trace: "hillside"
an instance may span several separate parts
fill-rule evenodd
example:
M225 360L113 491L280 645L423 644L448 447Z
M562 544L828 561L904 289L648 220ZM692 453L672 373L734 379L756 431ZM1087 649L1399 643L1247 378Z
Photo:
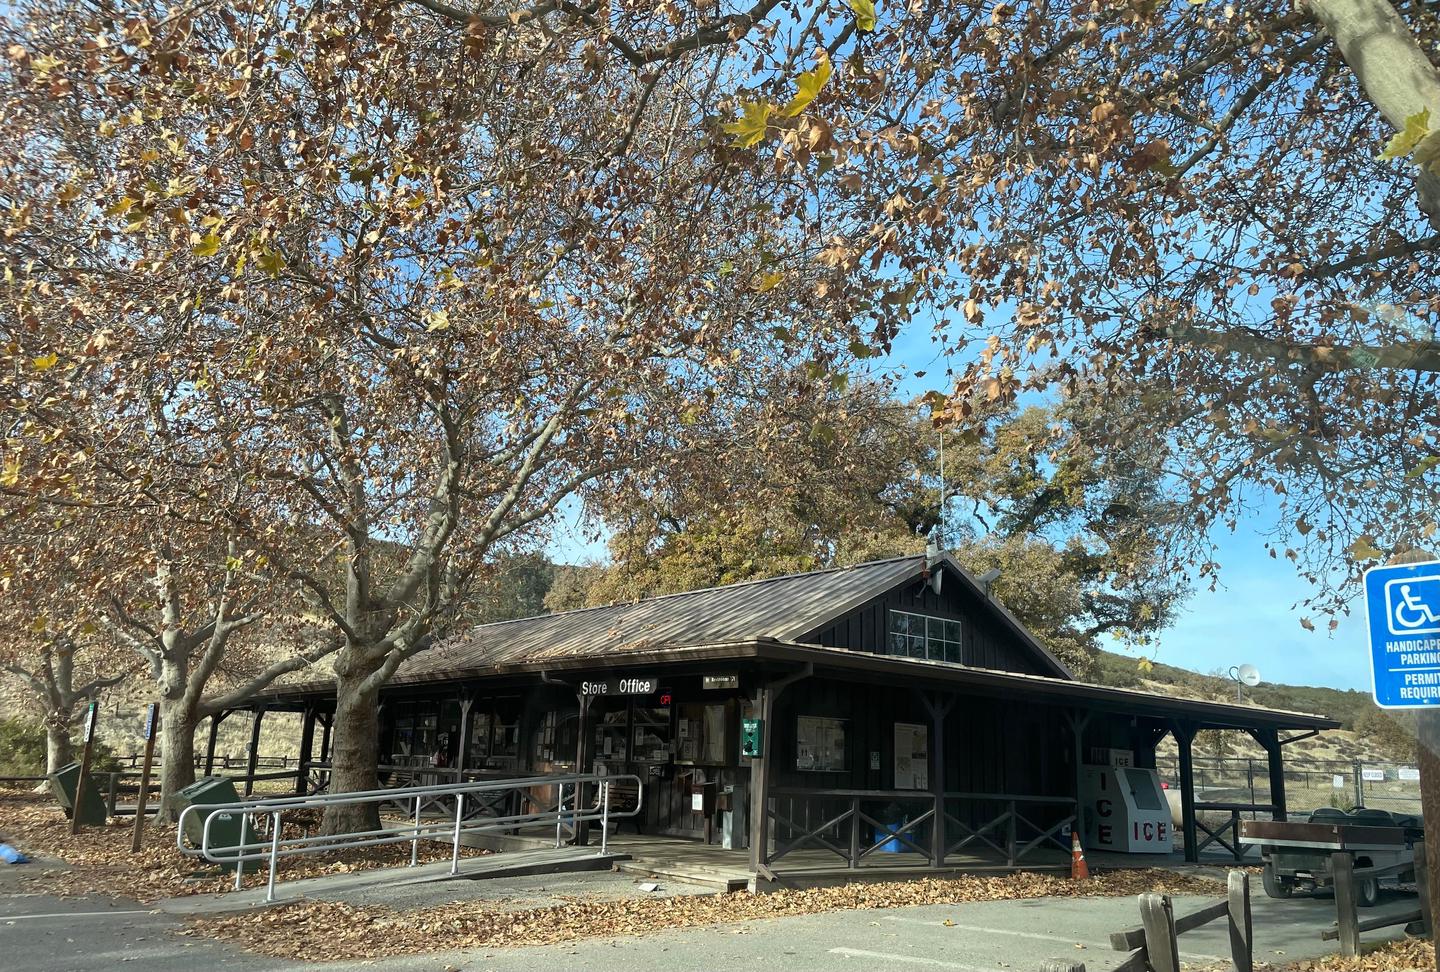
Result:
M1265 707L1318 714L1333 718L1342 723L1342 730L1323 733L1321 737L1296 744L1296 750L1312 759L1389 759L1407 761L1414 759L1415 725L1411 714L1378 709L1368 692L1276 683L1266 683L1244 690L1243 703ZM1098 657L1099 681L1114 687L1137 688L1196 699L1235 702L1236 684L1221 674L1203 674L1160 662L1153 663L1149 671L1141 672L1137 658L1101 650ZM1258 748L1247 740L1230 740L1236 755L1258 755Z

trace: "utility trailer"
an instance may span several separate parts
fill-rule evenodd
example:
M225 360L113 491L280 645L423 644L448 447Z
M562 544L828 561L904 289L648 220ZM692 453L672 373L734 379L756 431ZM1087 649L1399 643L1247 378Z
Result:
M1270 898L1289 898L1298 890L1311 892L1333 886L1329 857L1338 851L1352 854L1356 868L1399 869L1386 878L1398 884L1414 883L1414 842L1423 839L1423 824L1418 816L1361 808L1348 813L1331 807L1314 811L1305 822L1275 821L1241 821L1240 842L1260 847L1263 863L1263 887ZM1382 877L1365 877L1358 882L1356 897L1358 905L1369 908L1378 903Z

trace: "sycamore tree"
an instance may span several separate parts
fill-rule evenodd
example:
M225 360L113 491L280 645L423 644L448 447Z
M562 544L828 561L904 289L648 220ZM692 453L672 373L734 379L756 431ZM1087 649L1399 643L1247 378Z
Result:
M332 651L337 695L333 790L375 786L378 693L398 667L451 628L489 557L542 525L568 496L608 509L812 432L755 403L766 392L801 397L859 344L860 324L887 312L870 304L871 274L818 261L825 237L805 227L813 209L807 181L741 150L706 107L735 81L736 66L710 56L643 68L610 64L594 43L602 32L580 12L557 21L529 12L455 20L412 5L247 3L126 6L121 16L82 4L20 5L6 27L7 276L14 370L42 387L102 365L108 382L86 385L94 410L47 409L47 440L84 438L141 450L144 460L117 465L142 495L164 481L164 512L206 536L189 550L213 551L203 595L165 586L164 560L153 563L161 611L193 605L200 626L177 626L187 643L253 620L251 585L279 584L318 623L314 651ZM373 825L372 814L331 808L324 825L331 832ZM786 109L792 128L805 131L814 75ZM185 447L143 451L171 437Z
M32 523L22 518L8 518L0 527L0 612L7 635L0 647L0 669L23 687L31 708L40 714L46 737L45 771L51 774L74 759L74 735L89 702L98 698L101 692L123 682L135 669L134 661L119 647L100 612L95 597L94 560L85 555L89 539L71 518L53 516L38 532L31 532Z

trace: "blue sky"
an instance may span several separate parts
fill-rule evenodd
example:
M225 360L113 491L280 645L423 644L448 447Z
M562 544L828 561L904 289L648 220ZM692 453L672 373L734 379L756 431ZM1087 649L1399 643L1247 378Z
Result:
M1335 632L1328 631L1329 619L1298 608L1312 590L1285 559L1272 559L1264 547L1263 531L1270 526L1263 509L1240 522L1235 532L1215 533L1215 560L1221 565L1219 583L1213 591L1202 585L1184 606L1175 625L1160 635L1154 660L1207 673L1248 662L1260 668L1264 681L1367 690L1371 689L1363 607L1357 599L1352 615L1342 617ZM897 377L900 392L908 397L948 387L945 357L931 340L929 326L917 325L896 340L893 353L878 364L877 371ZM603 540L592 537L575 504L569 504L555 525L546 552L560 562L605 561L607 552ZM1311 633L1301 626L1300 617L1309 617L1317 629Z

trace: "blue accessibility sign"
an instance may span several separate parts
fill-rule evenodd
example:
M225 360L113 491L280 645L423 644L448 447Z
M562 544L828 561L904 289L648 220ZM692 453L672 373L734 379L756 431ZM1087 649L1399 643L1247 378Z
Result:
M1440 706L1440 561L1370 568L1364 576L1365 597L1372 658L1373 692L1377 705L1387 708L1404 708Z

